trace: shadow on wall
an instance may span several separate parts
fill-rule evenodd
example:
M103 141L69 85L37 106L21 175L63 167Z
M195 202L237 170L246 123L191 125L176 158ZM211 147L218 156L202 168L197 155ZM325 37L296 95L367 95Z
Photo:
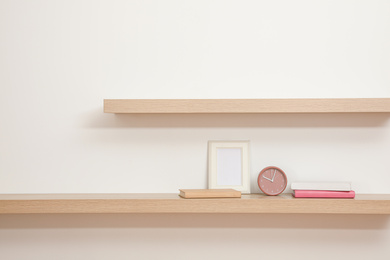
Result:
M100 110L95 110L85 115L85 122L84 127L91 128L105 128L120 127L125 128L129 127L133 128L140 127L231 127L381 127L387 124L390 114L388 113L338 113L332 114L328 113L320 114L107 114L104 113Z
M0 229L31 229L100 228L218 228L241 229L333 229L348 230L380 230L389 228L390 215L345 215L331 214L327 215L319 214L53 214L30 214L26 215L18 214L11 214L9 215L0 215Z

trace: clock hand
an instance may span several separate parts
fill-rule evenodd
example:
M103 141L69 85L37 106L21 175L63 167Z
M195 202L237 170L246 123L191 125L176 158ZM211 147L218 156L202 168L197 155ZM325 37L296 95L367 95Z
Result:
M274 174L271 181L273 182L276 174L276 170L274 170Z
M264 176L262 176L263 178L272 182L274 181Z

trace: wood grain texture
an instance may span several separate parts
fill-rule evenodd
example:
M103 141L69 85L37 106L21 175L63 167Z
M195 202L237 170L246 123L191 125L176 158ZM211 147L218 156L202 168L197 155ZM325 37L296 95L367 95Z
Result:
M104 99L104 112L107 113L390 113L390 98L353 98L349 99Z
M277 196L267 196L260 194L243 195L239 198L201 199L185 199L178 196L178 194L29 194L2 194L0 197L0 214L62 213L307 213L330 214L390 214L390 194L380 195L356 195L356 199L301 199L293 198L290 193Z

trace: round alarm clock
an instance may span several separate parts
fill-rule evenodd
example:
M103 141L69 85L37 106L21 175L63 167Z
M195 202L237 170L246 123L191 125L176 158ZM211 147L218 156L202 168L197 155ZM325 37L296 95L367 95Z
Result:
M279 168L274 166L270 166L265 168L259 173L258 180L258 185L261 190L267 195L275 196L280 194L284 191L287 186L287 179L286 174Z

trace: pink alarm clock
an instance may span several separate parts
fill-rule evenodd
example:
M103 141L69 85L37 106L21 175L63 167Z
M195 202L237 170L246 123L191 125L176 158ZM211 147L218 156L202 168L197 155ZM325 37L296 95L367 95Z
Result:
M273 196L281 194L285 189L287 186L287 177L285 173L279 168L274 166L270 166L265 168L259 173L258 180L258 185L261 190L262 191L267 195Z

